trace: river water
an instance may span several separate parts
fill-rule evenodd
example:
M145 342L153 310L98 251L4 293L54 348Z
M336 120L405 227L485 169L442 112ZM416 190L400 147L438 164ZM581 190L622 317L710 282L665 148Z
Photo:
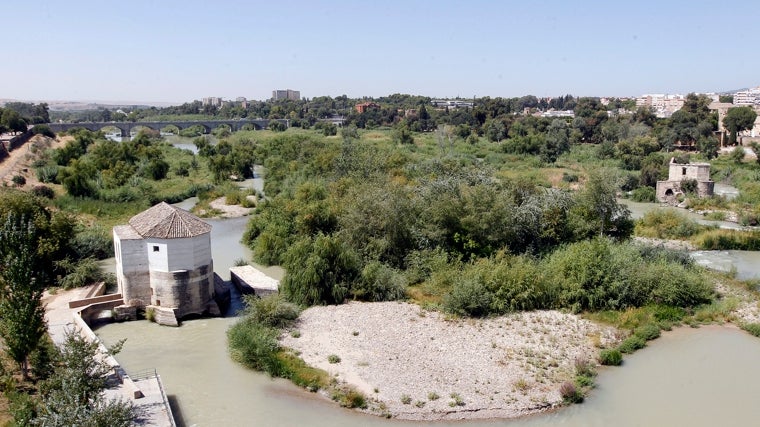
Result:
M577 426L740 426L757 425L760 414L757 398L760 394L760 340L735 328L710 326L697 329L683 328L665 334L647 348L627 357L622 368L602 368L597 379L597 386L585 403L549 413L518 420L497 420L430 423L442 426L506 426L510 427ZM108 345L127 337L127 342L117 358L129 373L155 367L161 376L181 426L226 426L249 425L279 427L300 425L320 427L377 426L419 426L420 423L387 420L340 408L316 394L309 393L284 380L273 380L262 374L245 369L230 359L226 348L226 330L237 320L233 317L185 321L180 328L164 327L145 321L103 325L95 331ZM212 250L216 272L229 279L228 269L239 257L250 261L250 251L239 241L248 218L209 220L212 225ZM707 252L695 256L698 262L718 264L744 272L750 277L760 277L760 260L757 253ZM273 277L282 278L283 271L276 267L259 267ZM188 199L179 206L189 209L196 201ZM259 186L259 181L253 180L248 184Z

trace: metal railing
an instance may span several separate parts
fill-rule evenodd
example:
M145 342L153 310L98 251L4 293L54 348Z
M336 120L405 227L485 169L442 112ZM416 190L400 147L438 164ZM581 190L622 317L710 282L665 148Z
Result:
M150 368L139 371L131 373L128 372L127 374L133 381L137 381L157 377L158 375L154 368Z

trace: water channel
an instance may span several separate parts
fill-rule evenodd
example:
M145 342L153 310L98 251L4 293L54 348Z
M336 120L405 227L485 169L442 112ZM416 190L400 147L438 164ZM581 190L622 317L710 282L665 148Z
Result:
M644 349L626 358L623 368L603 368L597 379L597 386L585 403L549 413L518 420L497 420L431 423L440 426L506 426L510 427L575 426L647 426L651 425L728 426L756 425L760 416L760 405L755 401L760 394L760 340L732 327L709 326L697 329L683 328L667 333ZM284 380L274 380L241 367L229 358L226 346L226 331L236 320L235 316L187 321L179 328L164 327L145 321L103 325L95 331L108 344L127 337L127 341L118 358L129 373L155 367L161 376L180 426L230 426L234 425L342 427L355 426L419 426L419 423L383 419L340 408L316 394L309 393ZM249 218L209 220L212 225L212 250L216 271L228 279L228 269L239 257L250 261L250 251L238 241ZM720 262L750 277L760 277L760 254L753 252L728 251L702 254L703 264ZM261 268L272 276L281 279L281 268ZM189 208L196 202L188 199L180 207ZM260 186L260 180L252 180L249 185ZM635 206L642 212L648 206Z

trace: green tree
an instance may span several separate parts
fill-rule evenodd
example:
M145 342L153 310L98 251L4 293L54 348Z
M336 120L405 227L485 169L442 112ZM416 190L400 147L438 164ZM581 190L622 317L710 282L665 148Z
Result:
M745 151L743 147L739 146L736 146L731 152L729 156L732 161L737 164L743 163L742 162L745 156Z
M0 122L9 130L13 132L25 132L27 129L27 122L21 116L18 112L9 108L5 108L2 113L2 115L0 118Z
M702 136L697 142L697 147L705 156L709 160L716 158L718 154L719 148L719 144L718 140L714 137L708 137Z
M89 341L74 331L69 331L60 350L58 360L52 375L41 387L43 396L38 415L33 421L34 425L57 427L71 426L106 427L130 427L139 415L131 403L118 400L108 400L102 392L107 388L107 379L111 369L98 352L98 343ZM123 340L107 350L111 354L119 353Z
M554 119L547 129L546 134L545 144L541 149L541 157L544 162L550 163L554 163L560 155L566 152L570 149L569 134L569 130L564 120L558 119Z
M577 204L572 211L582 223L576 223L576 232L580 232L582 237L591 237L595 228L600 236L607 235L621 239L628 238L633 231L633 222L630 217L630 212L626 206L618 204L616 197L618 187L616 176L611 172L604 170L597 170L591 172L585 186L577 195Z
M350 294L351 286L360 274L360 259L352 250L335 236L320 234L314 238L306 237L295 242L286 252L283 265L286 269L287 273L282 282L282 291L288 300L300 305L308 306L313 305L342 303Z
M34 270L38 236L32 221L23 217L18 219L9 214L0 230L0 335L4 341L7 354L18 364L24 379L28 379L29 356L37 347L46 330L44 311L41 300L45 282L39 275L45 273Z
M752 107L744 106L742 107L736 107L729 109L724 118L723 119L723 125L730 131L730 143L736 145L738 133L744 130L751 129L754 125L757 114Z

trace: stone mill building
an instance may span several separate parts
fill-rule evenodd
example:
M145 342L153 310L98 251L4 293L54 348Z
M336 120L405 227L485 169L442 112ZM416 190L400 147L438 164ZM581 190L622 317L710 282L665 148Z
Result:
M116 310L145 310L153 315L157 323L177 326L180 319L190 315L219 315L219 309L214 299L214 276L210 237L211 225L184 210L162 202L131 218L126 225L115 226L113 230L116 264L117 283L125 304Z
M696 183L694 190L699 197L707 197L713 195L714 189L714 182L710 178L710 163L676 163L672 157L669 166L669 172L668 179L664 181L658 181L656 185L656 196L658 201L668 203L674 204L678 203L677 196L685 193L684 182L688 181L692 181Z

